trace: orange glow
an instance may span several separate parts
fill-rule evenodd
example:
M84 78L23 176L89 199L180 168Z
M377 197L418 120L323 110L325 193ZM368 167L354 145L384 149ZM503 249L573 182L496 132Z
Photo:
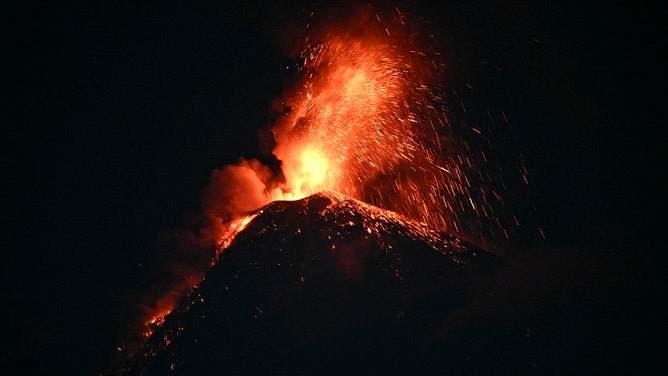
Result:
M248 215L236 219L227 224L225 231L220 237L217 243L218 244L217 255L218 257L220 252L228 247L234 239L237 234L245 229L252 220L256 215ZM212 266L218 260L212 260Z
M152 335L156 328L160 327L164 322L165 317L172 311L173 307L174 306L170 306L170 308L162 309L156 313L149 319L145 323L145 328L143 333L144 337L149 337Z
M484 240L480 230L483 223L497 224L503 198L494 187L502 186L499 169L493 171L480 168L488 163L486 152L471 147L473 136L478 144L488 144L486 128L450 121L448 105L444 102L445 90L440 82L445 70L430 35L424 35L398 8L385 15L376 14L369 8L362 8L334 21L309 24L296 75L292 84L276 102L282 114L271 127L275 142L272 152L280 162L280 171L271 171L256 160L242 162L215 172L204 205L212 224L208 230L218 242L220 249L227 248L230 230L236 234L236 219L274 200L297 200L322 190L335 191L465 238Z
M329 166L329 162L319 151L312 147L308 147L302 151L299 158L300 167L294 175L290 175L298 183L296 184L298 192L313 192L323 185Z

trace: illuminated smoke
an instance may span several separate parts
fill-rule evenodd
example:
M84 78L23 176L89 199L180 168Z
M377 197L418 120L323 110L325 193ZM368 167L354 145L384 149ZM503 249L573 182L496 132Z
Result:
M243 159L236 165L229 165L212 173L211 181L202 194L202 205L204 209L204 213L210 225L201 232L203 240L218 242L233 220L272 201L272 197L267 193L267 185L272 178L273 174L271 170L256 160L247 160Z

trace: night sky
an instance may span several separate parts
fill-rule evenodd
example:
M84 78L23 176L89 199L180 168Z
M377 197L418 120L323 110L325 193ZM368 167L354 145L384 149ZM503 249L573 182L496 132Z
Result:
M111 4L71 6L27 2L3 11L5 92L4 116L5 257L7 329L9 369L64 370L71 374L95 374L107 364L124 324L117 319L137 292L145 288L147 270L165 256L155 251L158 234L188 224L198 215L200 194L215 168L259 155L257 130L270 122L270 103L281 94L295 61L285 51L286 39L307 22L310 11L325 12L329 7L323 2L287 5L238 4L173 1L156 6ZM659 84L659 52L663 46L654 10L598 2L520 1L443 1L437 6L405 1L399 5L417 17L424 17L439 41L447 68L445 87L462 88L468 83L476 89L467 99L478 112L470 121L487 109L506 113L512 130L496 141L504 148L516 148L524 156L530 183L521 207L537 206L525 231L506 245L510 253L538 260L558 260L562 270L577 271L582 288L604 294L621 291L617 307L634 307L614 318L633 318L633 322L620 324L652 332L657 314L651 312L664 297L663 248L657 246L665 205L659 183L666 175L661 142L664 119L657 115L665 96ZM536 227L544 229L546 240L537 236Z

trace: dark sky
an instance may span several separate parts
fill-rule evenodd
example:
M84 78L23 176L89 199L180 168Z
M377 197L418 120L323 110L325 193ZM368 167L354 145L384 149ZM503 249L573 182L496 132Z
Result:
M151 262L156 234L178 226L199 210L199 195L213 171L242 157L257 157L257 130L269 123L269 105L281 92L292 62L281 47L290 30L301 27L310 12L326 10L323 1L305 5L230 5L223 2L173 2L157 6L26 3L3 12L5 92L4 109L5 158L6 246L10 320L10 361L18 367L60 369L86 374L95 373L117 343L112 333L123 325L114 321L124 289L137 288ZM659 28L653 10L598 2L518 1L443 2L438 6L405 1L401 6L430 21L450 69L445 83L454 86L473 83L480 106L504 110L515 130L504 141L522 150L530 176L530 201L536 204L535 220L545 231L548 239L538 245L533 239L517 246L532 249L576 249L597 258L607 258L642 289L662 279L651 277L662 265L663 257L655 243L664 201L658 183L666 175L660 145L662 119L657 115L664 96L658 83Z

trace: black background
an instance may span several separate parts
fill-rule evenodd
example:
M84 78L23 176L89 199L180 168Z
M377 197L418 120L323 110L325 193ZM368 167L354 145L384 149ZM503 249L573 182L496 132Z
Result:
M325 3L264 5L263 3L173 2L151 5L23 3L3 11L5 93L4 118L5 256L8 323L10 369L64 370L71 374L93 374L106 367L124 324L118 321L126 290L141 290L147 270L155 260L154 243L158 233L176 227L199 210L199 196L214 169L258 154L257 130L269 122L269 103L280 95L292 62L282 48L283 39L306 22L311 11L327 11ZM548 237L543 241L527 236L510 245L537 259L581 265L554 270L575 270L592 278L576 278L595 291L622 289L630 300L615 307L635 306L633 312L611 317L633 319L619 324L656 333L649 311L663 299L663 252L658 243L663 201L659 183L666 176L661 143L663 120L658 113L664 99L658 68L662 40L656 10L606 2L444 1L437 6L408 1L398 5L430 22L448 66L446 85L461 86L471 82L480 106L504 110L513 126L512 143L522 151L529 173L530 200L538 207L531 228L540 226ZM626 346L624 337L615 346Z

